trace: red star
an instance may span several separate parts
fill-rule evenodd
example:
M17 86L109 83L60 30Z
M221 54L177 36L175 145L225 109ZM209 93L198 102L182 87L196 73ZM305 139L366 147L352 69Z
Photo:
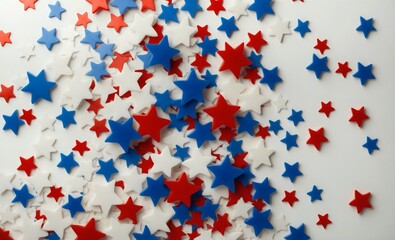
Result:
M212 129L213 130L217 129L217 128L222 126L226 126L230 128L235 128L235 124L234 115L240 108L240 106L232 105L227 103L223 96L219 94L218 100L216 104L214 106L208 107L202 110L205 112L213 118Z
M223 127L225 128L220 128L221 136L220 134L219 140L225 141L229 143L230 143L232 139L236 136L237 136L236 130L228 127Z
M160 42L163 38L164 37L163 32L163 26L157 23L156 22L153 26L153 27L157 34L158 35L154 37L152 36L148 38L148 43L153 44L159 44Z
M319 221L315 224L323 226L324 230L325 229L328 227L326 226L332 223L329 219L329 215L328 214L322 215L318 214Z
M104 238L107 235L97 230L95 224L95 219L93 218L91 218L87 224L85 226L77 225L72 224L71 226L72 230L76 233L77 236L75 240L99 240Z
M19 0L20 2L24 4L24 9L25 11L30 8L33 9L35 9L35 3L39 0Z
M233 205L237 203L240 198L242 198L244 202L248 202L252 201L252 196L251 192L253 187L252 184L248 184L247 186L244 186L241 182L236 180L235 183L235 191L234 193L229 190L228 191L228 200L229 198L227 205L228 207Z
M227 228L232 226L232 225L228 220L228 213L223 214L225 215L221 215L217 214L217 219L214 223L213 225L212 232L213 232L219 231L223 236Z
M357 123L360 128L362 127L365 120L369 119L369 116L365 113L365 109L363 105L359 110L352 108L351 109L352 113L352 117L349 120L349 122L353 122Z
M248 36L250 40L247 44L247 46L253 48L256 52L260 52L262 46L263 46L267 45L267 41L262 37L262 33L263 32L259 31L255 34L248 33Z
M146 115L133 115L134 118L139 124L138 132L142 135L148 135L153 139L159 142L161 137L160 138L161 129L170 124L171 122L170 120L163 118L158 117L156 108L153 104Z
M210 67L211 66L207 61L207 55L202 56L198 54L195 54L195 60L190 64L193 66L197 68L200 73L202 73L202 72L206 67Z
M149 170L153 167L154 164L150 156L148 159L143 158L141 162L141 163L138 164L138 166L141 170L142 173L147 174L148 174Z
M9 234L11 233L7 230L3 230L5 229L0 228L0 239L5 240L13 240L13 238L11 238Z
M102 10L109 10L108 4L108 0L85 0L88 2L92 5L92 13L100 12Z
M155 4L154 0L141 0L142 2L142 7L141 11L144 12L148 10L156 11L154 10L156 10L155 5Z
M311 129L309 129L310 138L308 139L306 143L309 144L314 145L317 150L320 150L322 144L329 141L328 140L325 136L324 133L324 129L322 126L321 128L315 131Z
M239 76L240 78L241 69L246 66L247 66L253 63L248 59L248 58L244 56L244 43L242 43L238 46L236 48L232 48L228 43L225 43L225 50L221 50L217 52L221 57L223 60L219 70L222 71L226 70L230 70L238 80Z
M314 49L318 49L322 55L323 53L324 55L325 50L330 49L327 44L327 39L326 39L322 41L319 39L317 39L317 43L315 47L314 45Z
M183 226L181 225L176 227L173 222L174 221L169 221L167 224L169 228L170 231L165 233L167 234L167 239L174 239L174 240L178 239L180 240L184 238L182 237L186 235L182 230Z
M357 208L357 209L358 214L361 214L365 208L372 208L372 206L370 203L370 198L371 194L370 192L363 194L362 194L357 190L356 189L354 193L355 195L355 196L353 200L348 204L351 206L353 206Z
M84 26L84 28L87 28L87 25L92 22L90 18L88 17L88 13L86 12L82 14L77 13L78 20L75 25L78 26Z
M238 154L235 156L234 157L234 161L233 166L240 168L244 168L244 167L248 166L248 163L244 160L248 153L249 152L245 152Z
M193 240L201 235L198 231L198 229L194 229L192 232L187 234L189 238L189 240Z
M324 113L328 118L332 112L335 111L335 108L332 107L332 102L330 101L326 102L328 103L321 102L321 108L319 110L320 113Z
M225 11L225 8L223 6L223 0L210 0L211 5L207 8L207 10L212 11L214 11L215 14L218 15L220 11Z
M200 212L190 212L191 216L192 217L185 222L185 223L191 225L196 226L200 228L203 228L204 227L203 222L204 219L202 219L202 213Z
M252 201L252 205L259 211L263 211L262 210L266 205L266 203L260 198Z
M118 217L119 220L129 219L131 220L133 224L137 224L137 214L143 207L144 206L137 205L134 203L132 198L130 196L125 204L117 205L115 206L120 210L120 214Z
M25 120L25 121L29 126L33 120L37 118L33 115L32 110L32 109L27 110L23 109L22 110L23 114L20 117L20 119Z
M245 79L249 79L250 80L252 84L256 84L255 83L257 80L263 78L259 75L258 71L260 70L256 67L251 69L250 68L246 68L246 73L243 78Z
M35 217L35 219L39 221L39 220L43 219L43 223L41 227L43 226L45 220L46 222L47 218L43 213L42 215L40 210L36 210Z
M338 70L337 68L336 73L341 73L345 79L347 77L348 73L352 71L351 67L350 69L348 63L347 61L343 63L338 62Z
M203 26L203 27L199 25L197 25L197 31L194 35L194 37L198 37L203 41L206 36L210 36L211 34L208 30L208 25Z
M255 136L259 136L263 139L264 139L269 136L271 136L268 129L269 127L267 126L263 127L260 125L258 126L258 130L255 134Z
M114 52L115 58L114 56L113 60L109 66L109 68L114 68L118 69L119 72L122 72L124 65L125 64L128 62L131 57L131 56L130 52L126 52L122 54L118 53L119 52Z
M136 72L139 72L143 74L139 77L138 82L139 86L141 89L146 85L146 81L148 81L151 77L152 79L153 74L144 69L142 70L136 70Z
M100 137L101 134L107 132L109 132L109 130L106 126L106 119L98 120L99 119L94 119L94 124L90 129L90 130L95 132L97 137Z
M0 97L4 98L4 100L8 103L11 98L15 98L15 96L13 92L14 88L14 86L12 85L9 87L4 86L6 85L1 84L1 88ZM1 39L1 35L0 37Z
M30 176L32 171L32 170L37 169L37 167L34 162L34 156L33 156L29 158L25 158L21 157L20 158L21 165L16 169L22 171L24 171L25 172L27 176Z
M186 173L185 172L181 174L181 176L175 181L165 181L165 185L169 188L170 192L168 198L167 197L167 202L172 203L180 201L190 208L191 204L191 196L195 193L200 190L200 187L188 181L188 177Z
M101 98L99 98L95 100L89 99L85 100L89 103L89 106L87 110L89 112L95 112L93 113L98 114L99 110L103 108L104 108L101 103Z
M60 187L56 188L55 186L51 186L50 189L50 193L46 196L49 198L54 198L57 203L60 197L64 197L64 194L61 192L62 188L63 187Z
M111 20L108 24L107 27L116 29L114 30L119 33L120 31L123 27L127 27L129 25L124 21L124 17L123 15L117 16L113 14L111 14Z
M83 157L84 152L86 151L90 151L90 150L87 146L87 141L80 142L79 140L76 140L76 145L71 149L74 151L78 151L81 157L82 155Z
M1 46L3 46L8 43L9 44L13 43L12 42L10 38L11 34L11 32L3 32L1 29L0 32L0 42Z
M174 60L175 59L171 59L170 62L170 71L169 69L168 74L169 76L175 74L179 77L182 77L183 76L181 70L180 71L179 67L182 62L182 58L181 58Z
M291 192L285 191L285 196L282 200L282 202L288 202L288 203L292 208L293 206L293 205L296 201L300 201L299 200L296 196L296 192L295 190Z

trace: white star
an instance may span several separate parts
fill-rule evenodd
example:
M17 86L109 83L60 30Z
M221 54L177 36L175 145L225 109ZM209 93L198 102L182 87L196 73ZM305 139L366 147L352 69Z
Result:
M243 199L241 197L236 204L229 207L230 211L230 216L232 220L234 220L239 217L246 218L250 217L249 216L249 209L250 211L253 207L252 203L251 202L245 203Z
M39 239L47 236L48 234L47 232L41 229L41 226L43 222L43 219L37 220L30 219L26 214L22 214L16 224L13 225L12 228L22 233L21 237L18 239L24 240Z
M113 81L114 79L113 83L115 86L119 86L119 89L120 95L124 95L127 91L139 91L140 89L139 85L137 81L140 77L142 74L141 72L137 72L133 70L132 71L128 65L126 65L121 73L115 74L112 75Z
M288 100L282 97L282 95L279 95L277 96L273 99L271 101L272 106L274 107L277 112L281 112L281 110L286 110L287 108L287 104Z
M131 35L129 39L132 44L138 44L147 36L156 37L157 33L153 27L152 27L155 22L156 17L154 13L145 13L144 15L142 14L136 14L132 23L130 24L129 25L129 29L133 30Z
M246 89L246 85L243 84L239 82L236 82L236 80L229 78L222 80L220 77L217 81L217 85L220 90L220 92L224 98L230 102L232 104L236 104L237 100L238 100L241 93Z
M68 40L72 42L74 42L76 37L80 35L76 30L76 26L72 25L69 26L65 28L62 28L61 35L61 39L64 40Z
M167 28L165 28L165 33L169 38L169 43L172 47L176 47L181 44L185 45L186 46L191 46L191 39L192 35L196 32L196 28L190 26L189 22L188 17L184 17L180 22L180 23L175 26L170 26Z
M240 110L245 111L253 111L258 114L262 114L261 107L261 106L268 102L270 100L267 97L262 95L258 86L256 85L253 86L249 88L241 94L238 100L238 105L240 106Z
M48 137L42 134L41 134L37 142L38 143L33 144L33 145L36 150L36 154L34 155L38 158L42 156L43 156L48 159L51 159L51 153L53 153L57 152L57 150L54 146L56 139Z
M142 222L143 222L149 227L151 234L155 233L159 230L166 232L167 232L171 231L167 225L168 220L173 216L175 212L174 212L173 208L169 207L161 208L158 204L158 206L152 208L143 215L142 216Z
M289 21L284 21L279 17L277 17L275 21L269 28L269 36L276 37L281 43L283 40L284 35L289 35L292 33L290 29L289 28Z
M20 50L20 58L22 58L26 60L27 61L29 61L31 57L36 55L35 46L36 45L29 44L31 45L27 44L29 45L24 45Z
M74 76L72 79L67 82L68 83L67 87L68 89L63 95L63 103L67 104L73 108L78 108L82 102L86 99L92 99L93 96L90 90L91 82L92 81L86 78L87 77Z
M150 173L160 173L160 172L164 173L167 177L171 177L172 173L172 169L176 166L181 162L180 159L173 157L170 152L170 149L167 145L162 151L160 154L152 154L151 157L154 164L150 171Z
M210 230L211 231L201 228L199 228L198 231L200 235L194 239L197 240L203 240L212 239L212 231Z
M113 101L106 104L104 108L100 111L100 114L106 117L115 121L117 121L123 118L124 119L129 119L131 115L130 112L130 108L132 104L132 102L131 98L122 99L117 95L116 94Z
M110 211L111 207L114 205L122 204L123 202L115 192L115 181L113 180L110 182L105 182L101 183L101 184L96 181L92 183L92 187L91 189L93 193L93 195L91 203L94 205L100 206L103 214L105 218L106 217Z
M134 225L126 222L119 221L118 219L114 218L110 218L110 221L109 228L104 231L106 234L108 236L115 240L130 240L130 234L134 227Z
M283 231L287 231L288 230L289 222L286 220L285 215L281 215L280 217L276 218L273 220L271 222L276 233Z
M178 132L178 130L174 128L166 131L162 139L162 143L166 144L163 146L169 145L173 145L173 146L177 145L182 146L188 141L188 139L184 137L184 132Z
M262 165L271 166L272 166L271 159L270 161L270 156L275 152L271 149L266 148L263 140L259 139L257 144L252 148L248 151L248 153L247 157L253 168L256 169Z
M46 75L47 73L49 79L53 81L57 81L60 77L65 76L69 76L73 75L73 71L72 70L69 66L69 64L72 54L68 53L70 54L65 55L55 56L51 62L46 66Z
M77 49L78 53L74 55L73 61L77 61L76 65L80 67L81 66L85 66L88 61L88 60L93 58L93 56L91 52L91 48L89 45L83 44L79 44L76 49ZM75 51L74 49L73 51Z
M77 170L76 175L79 176L83 177L85 180L90 181L92 178L92 174L96 169L94 168L91 160L83 159L80 161L79 162L79 166ZM85 159L85 156L84 157Z
M53 231L61 238L59 239L63 239L64 234L64 230L69 227L71 223L71 219L69 218L65 218L62 213L62 207L58 207L52 210L44 210L44 213L47 218L43 226L43 230L49 231Z
M194 148L190 158L186 160L182 163L182 165L188 168L189 177L192 178L196 177L198 174L202 174L211 177L211 174L206 166L213 161L213 156L203 156L198 148Z
M242 16L248 16L248 14L246 10L250 3L248 1L232 0L232 5L227 9L231 12L232 12L235 18L235 20L237 20Z
M217 203L219 202L221 198L228 198L229 193L228 189L224 186L221 186L214 188L211 187L212 183L212 179L210 178L209 178L206 177L201 179L204 180L204 187L201 189L203 190L202 195L206 197L210 197L212 199L213 203Z
M53 127L55 120L55 119L50 117L47 115L41 118L39 118L39 122L41 126L41 131L43 131L47 129L51 131L54 131L54 125Z
M15 174L5 174L1 172L0 173L0 195L4 193L7 190L11 190L12 188L11 182L14 178Z
M36 172L29 177L28 180L32 185L37 194L41 194L43 188L46 187L51 187L52 185L52 184L49 180L50 173L40 172Z
M130 169L125 170L127 171L123 171L124 175L119 175L119 180L123 180L124 184L124 191L127 193L133 191L139 194L141 193L142 189L142 185L145 181L147 177L140 173L137 166L134 166Z
M150 93L151 86L150 84L146 84L143 89L139 92L133 92L131 98L132 103L133 107L132 111L135 115L135 113L139 113L143 110L150 107L152 105L156 102L156 98Z
M106 80L102 80L99 82L95 82L95 86L93 90L92 91L93 94L98 96L102 98L102 102L105 102L108 95L112 93L115 93L116 91L113 87L113 83L112 79L104 79Z

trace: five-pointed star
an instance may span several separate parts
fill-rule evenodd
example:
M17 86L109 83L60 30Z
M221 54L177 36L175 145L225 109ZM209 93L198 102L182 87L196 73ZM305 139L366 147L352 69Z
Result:
M269 36L275 37L280 41L278 42L282 42L283 40L284 35L288 35L292 34L291 30L289 28L289 21L284 21L279 17L277 17L274 23L270 26L269 31Z
M227 43L225 43L225 49L223 50L218 51L218 53L223 60L219 70L221 71L230 70L237 80L240 77L242 68L251 64L253 63L244 55L244 43L242 43L235 48L234 48Z
M133 115L134 118L139 124L138 132L142 135L148 135L154 140L159 142L161 138L161 132L162 128L163 128L170 124L171 121L167 119L159 117L157 113L156 106L152 105L148 112L144 115Z
M271 159L270 161L270 157L274 152L274 150L266 148L263 140L259 139L258 143L252 148L249 151L247 156L252 165L252 167L256 169L262 165L271 166L272 166Z
M235 122L234 117L235 113L241 108L239 106L228 104L225 98L221 95L219 95L217 103L214 106L208 107L202 110L205 112L213 118L212 130L214 130L222 126L226 126L230 128L235 128Z
M115 74L112 75L113 81L114 86L119 86L119 94L122 95L129 91L139 91L140 89L139 85L137 81L141 76L142 74L141 72L137 72L133 70L127 65L123 69L121 73Z
M243 92L238 99L238 105L240 106L240 110L245 111L253 111L258 114L262 114L262 105L263 105L269 101L270 99L260 93L260 89L258 85L254 85Z
M184 17L181 21L180 23L175 26L169 26L166 30L166 32L169 37L169 42L172 47L176 47L181 44L186 45L184 46L190 47L191 45L191 38L196 31L196 28L190 26L189 21L187 17Z
M212 175L211 174L208 170L207 165L212 162L213 158L212 156L203 155L200 149L195 148L191 153L191 157L182 162L182 165L188 168L188 172L190 177L193 178L200 174L210 177Z
M167 147L163 148L160 154L152 154L151 157L154 164L154 165L150 170L151 173L160 173L160 172L164 174L168 177L172 176L172 169L176 166L181 162L180 159L177 158L171 155L169 146L165 146Z

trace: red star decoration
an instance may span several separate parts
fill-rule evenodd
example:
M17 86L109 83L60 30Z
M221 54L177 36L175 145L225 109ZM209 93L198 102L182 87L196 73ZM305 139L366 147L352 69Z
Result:
M152 36L148 38L148 43L153 44L159 44L160 42L163 38L164 37L163 32L163 26L157 23L156 22L153 26L153 27L157 34L157 36L155 37Z
M354 198L349 204L351 206L353 206L357 208L358 215L359 214L361 214L365 208L372 208L372 206L370 203L370 198L371 194L370 192L363 194L362 194L357 190L355 190L354 193L355 197Z
M147 174L148 174L149 170L153 167L154 164L150 156L148 159L143 158L141 162L141 163L138 164L138 166L141 170L142 173Z
M327 39L326 39L322 41L319 39L317 39L317 43L315 47L314 45L314 49L318 49L322 55L323 53L324 55L325 50L326 50L330 49L327 44Z
M3 32L1 29L0 32L0 42L1 46L3 46L8 43L9 44L13 43L12 42L10 38L11 34L11 32Z
M198 229L194 229L192 232L187 234L189 238L189 240L193 240L201 235L198 231Z
M33 9L35 9L35 3L39 0L19 0L20 2L24 4L24 9L25 11L30 8Z
M142 7L141 11L144 12L148 10L156 11L154 10L156 10L155 5L155 4L154 0L141 0L142 2Z
M95 224L95 219L93 218L91 218L88 223L84 226L80 225L76 225L72 224L71 226L72 230L76 233L77 236L75 240L99 240L104 238L107 235L97 230Z
M203 222L204 219L202 219L202 213L200 212L190 212L191 218L186 221L185 223L189 225L193 225L199 227L199 228L203 228L204 227Z
M60 187L56 188L55 186L51 186L50 189L50 191L48 195L46 196L49 198L54 198L57 203L59 199L59 198L64 197L64 194L61 192L62 188L63 187Z
M325 136L324 133L324 129L322 126L321 128L315 131L311 129L309 129L310 138L308 139L306 143L309 144L314 145L317 150L321 150L320 149L323 143L328 142L328 140Z
M321 108L319 110L320 113L324 113L328 118L332 112L335 111L335 108L332 107L332 102L330 101L326 102L328 103L321 102Z
M365 121L365 120L369 119L369 116L365 113L365 109L363 105L360 109L351 108L352 114L351 119L350 117L349 122L353 122L357 123L357 125L361 128L363 125Z
M251 69L250 68L246 68L246 72L243 78L243 79L247 79L251 81L252 85L253 83L254 85L257 80L262 78L259 74L259 69L256 67Z
M119 33L120 31L123 27L127 27L129 25L124 21L124 17L123 15L117 16L113 14L111 14L111 19L107 26L107 27L116 29L114 30Z
M30 177L32 170L37 169L37 167L34 162L34 156L27 158L20 157L20 161L21 163L17 170L24 171L28 177L29 175Z
M244 160L248 153L249 152L242 152L244 153L240 153L234 156L234 161L233 166L240 168L244 168L244 167L248 166L248 163Z
M337 68L336 73L338 73L342 74L345 79L350 71L351 73L352 69L348 67L350 66L349 65L347 61L343 63L338 62L338 70Z
M213 232L219 231L223 236L227 228L232 226L232 225L228 220L228 213L226 213L222 215L217 214L217 219L214 223L212 228L212 232Z
M247 46L253 48L257 53L260 52L262 46L263 46L267 45L267 41L262 37L262 33L263 32L259 31L255 34L248 33L249 41L247 44Z
M93 21L88 17L88 13L86 12L82 14L77 13L77 16L78 20L75 25L78 26L84 26L82 27L87 28L87 25Z
M219 140L225 141L229 143L230 143L232 139L236 136L237 136L236 130L228 127L223 127L225 128L220 128L221 136L220 134Z
M271 136L268 129L269 128L268 126L262 127L260 124L258 127L258 130L255 134L255 136L260 136L263 140L267 138L265 137Z
M76 140L76 145L71 149L74 151L78 151L81 157L82 155L83 157L84 152L86 151L90 151L90 150L87 146L87 141L80 142L79 140Z
M11 233L7 230L3 230L5 229L0 228L0 239L5 240L13 240L13 238L11 238L9 234Z
M240 106L232 105L227 103L223 96L219 94L218 100L216 104L214 106L208 107L202 110L205 112L213 118L212 129L213 130L217 129L217 128L222 126L226 126L230 128L235 128L235 124L234 115L240 108Z
M235 183L235 191L234 193L229 190L228 191L228 200L229 198L227 205L228 207L236 204L240 198L242 198L244 202L251 202L252 200L252 196L251 192L253 187L252 184L248 184L247 186L244 186L241 182L236 180Z
M207 61L207 55L202 56L198 54L195 54L195 60L190 64L193 66L197 68L200 73L202 73L202 72L206 67L210 67L211 66Z
M238 80L239 76L240 78L241 69L246 66L247 66L253 63L245 56L244 55L244 43L242 43L238 46L236 48L232 48L228 43L225 43L225 50L221 50L217 52L221 57L223 60L219 70L222 71L226 70L230 70Z
M123 191L125 187L124 182L125 181L120 180L115 182L115 186L120 187Z
M252 205L259 211L263 211L262 210L266 205L266 203L260 198L252 201Z
M134 118L139 124L138 132L142 135L148 135L153 139L159 142L161 137L160 136L161 129L170 124L172 122L169 120L164 118L160 118L157 114L157 112L156 108L153 104L146 115L133 115Z
M37 118L33 115L32 110L32 109L27 110L23 109L22 110L23 113L20 117L20 119L24 120L29 126L33 120Z
M200 186L198 186L193 183L189 182L187 174L185 172L181 174L181 176L175 181L165 181L165 185L169 188L170 192L168 198L167 197L167 202L172 203L180 201L190 208L191 204L191 196L195 193L200 190Z
M151 77L152 79L153 74L144 69L142 70L136 70L136 72L140 72L143 74L139 77L138 82L138 83L141 89L146 85L146 81L148 81Z
M129 219L131 220L133 224L137 224L137 214L143 207L143 206L135 204L133 201L133 200L130 196L125 204L117 205L115 206L120 210L120 214L118 217L119 220Z
M44 225L44 221L48 220L47 219L47 218L43 213L42 215L40 210L36 210L35 215L35 219L38 221L42 219L43 219L43 223Z
M106 10L108 11L109 9L108 4L108 0L85 0L88 2L92 5L92 13L100 12L102 10Z
M296 196L296 192L295 190L290 192L286 191L285 192L285 196L282 200L282 202L288 202L288 203L292 208L294 204L294 203L299 200Z
M99 98L95 100L89 99L85 100L89 103L89 106L87 110L89 112L95 112L93 113L98 114L99 110L103 108L104 108L102 104L101 103L101 98Z
M118 53L119 52L114 52L115 58L114 56L113 60L109 66L109 68L114 68L118 69L119 72L122 72L124 65L125 64L128 62L131 57L131 56L130 52L126 52L122 54Z
M318 214L319 221L315 224L320 225L325 229L328 227L326 226L332 223L329 219L329 215L327 214L324 215Z
M182 77L183 76L181 70L180 71L179 67L182 62L182 58L181 58L174 60L175 59L171 59L170 62L170 71L169 69L168 74L169 76L175 74L179 77Z
M223 6L223 0L210 0L210 6L206 9L210 11L214 11L214 12L218 17L219 12L221 11L225 11L225 8Z
M155 153L155 145L153 143L151 138L149 138L144 141L140 142L135 146L136 152L140 155L144 155L148 153Z
M12 84L10 87L4 86L6 85L1 84L1 88L0 97L4 98L4 100L8 103L11 98L15 98L15 96L13 92L14 88L14 87ZM0 39L1 41L1 37L0 35Z
M170 231L165 233L167 234L167 239L174 239L174 240L178 239L180 240L184 238L182 237L186 235L182 230L183 226L182 225L178 226L175 226L173 222L174 221L169 221L167 224L169 228Z
M107 132L109 132L109 130L106 126L106 119L98 120L100 119L94 119L94 124L90 129L90 130L95 132L97 137L100 137L101 134Z
M194 37L198 37L203 41L206 36L210 36L211 34L208 30L208 25L203 26L197 25L197 31L194 35Z

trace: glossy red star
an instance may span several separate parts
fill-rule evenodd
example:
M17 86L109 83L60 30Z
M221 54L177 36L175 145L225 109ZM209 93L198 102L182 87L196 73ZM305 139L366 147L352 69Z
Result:
M328 227L326 226L332 223L330 219L329 220L329 215L327 214L324 215L318 214L318 218L319 218L318 222L315 224L320 225L325 229Z
M239 106L228 104L224 97L221 95L219 95L217 102L214 106L208 107L202 110L205 112L213 118L212 129L213 130L214 130L222 126L226 126L230 128L235 128L235 123L234 116L236 112L240 109L240 106Z
M59 198L64 197L64 194L61 192L62 188L63 187L60 187L56 188L55 186L51 186L50 189L50 191L48 195L46 196L49 198L54 198L57 203L59 199Z
M156 10L155 5L155 4L154 0L141 0L142 2L142 6L141 11L144 12L148 10L156 11L154 10Z
M210 0L210 5L207 9L207 10L212 11L217 15L220 13L218 12L225 11L225 8L223 6L223 0Z
M336 73L342 74L342 75L345 79L350 71L351 73L352 69L349 67L349 63L347 61L343 63L338 62L338 70L337 68Z
M24 9L25 11L30 8L33 9L35 9L35 3L39 0L19 0L20 2L24 4Z
M81 157L82 156L83 156L85 151L90 151L90 150L87 145L87 141L83 141L81 142L78 140L76 140L76 145L71 149L74 151L78 151Z
M207 55L202 56L198 54L195 54L195 60L190 64L193 66L197 68L200 73L202 73L202 72L206 67L210 67L211 66L210 63L207 62Z
M321 108L319 110L320 113L324 113L328 118L332 112L335 111L335 108L332 107L332 102L330 101L326 102L328 103L321 102Z
M4 46L6 44L12 44L12 42L10 38L11 34L11 32L5 32L1 30L0 31L0 42L1 46Z
M309 129L310 138L308 139L306 143L309 144L314 145L317 150L320 150L323 143L328 142L328 140L325 136L324 133L324 129L322 126L320 129L316 130Z
M258 53L259 53L262 47L266 45L267 45L267 41L262 37L262 33L263 32L259 31L255 34L248 33L249 41L247 44L247 46L252 48Z
M317 43L315 47L314 45L314 49L315 49L319 50L321 54L324 54L325 51L329 49L330 49L327 44L327 39L321 41L320 39L317 39Z
M232 226L232 225L228 220L228 213L222 214L224 215L217 214L217 219L214 223L212 228L212 232L217 232L215 231L219 231L223 236L227 228Z
M165 185L169 188L170 192L167 199L167 202L172 203L177 202L181 202L185 204L186 206L190 207L191 205L191 196L195 193L200 190L200 186L198 186L193 183L189 182L187 174L185 172L181 174L181 175L177 180L173 181L165 181Z
M252 63L244 54L244 43L242 43L238 46L236 48L232 48L228 43L225 43L225 49L223 50L218 51L218 53L223 60L219 70L221 71L230 70L237 79L239 79L241 72L242 68L246 66L251 65Z
M109 130L106 126L106 119L98 120L99 119L94 119L94 124L90 129L90 130L95 132L97 137L100 137L101 134L107 132L109 132Z
M349 205L357 208L358 215L359 214L360 214L367 208L372 208L372 204L371 206L370 201L371 194L370 192L364 193L366 194L362 194L357 190L355 190L354 193L355 197L354 198L349 204Z
M26 158L20 157L20 161L21 163L17 170L24 171L28 177L29 176L30 176L32 171L35 169L37 169L37 167L34 162L35 160L33 155L32 157L28 158Z
M107 26L107 27L116 29L114 30L119 33L123 27L127 27L129 25L124 21L124 17L123 15L117 16L113 14L111 14L111 19Z
M171 123L171 121L167 119L163 118L161 118L157 115L157 111L155 106L153 104L147 113L148 114L142 115L133 115L134 118L139 124L138 132L142 135L148 135L153 139L159 142L161 138L161 129L165 127Z
M360 109L351 108L352 114L351 119L350 117L349 122L353 122L358 124L357 125L361 128L362 128L364 123L370 117L365 113L365 109L363 105Z
M12 85L8 87L2 84L1 85L0 97L1 97L8 103L10 99L15 98L15 94L13 93L14 87L13 85ZM0 39L1 41L1 37L0 35Z
M109 0L85 0L88 2L92 5L92 13L94 13L98 12L102 10L107 10L107 11L109 10L108 1Z
M84 226L80 225L76 225L72 224L71 227L77 236L75 239L76 240L100 240L107 236L103 233L97 230L95 225L95 219L93 218L91 218L88 223Z
M86 12L82 14L77 13L77 16L78 20L75 25L78 26L84 26L82 27L87 28L87 25L93 21L88 17L88 13Z
M285 192L285 196L282 200L282 202L287 202L292 208L294 204L294 203L299 200L296 196L296 192L295 190L290 192L286 191Z
M133 224L137 224L137 215L139 211L143 208L143 206L135 204L133 201L133 200L130 196L125 204L117 205L115 206L120 210L120 214L118 217L119 220L129 219L131 220Z
M22 110L22 116L21 114L20 119L24 120L29 126L33 120L36 119L35 115L33 115L32 109L27 110L23 109Z

